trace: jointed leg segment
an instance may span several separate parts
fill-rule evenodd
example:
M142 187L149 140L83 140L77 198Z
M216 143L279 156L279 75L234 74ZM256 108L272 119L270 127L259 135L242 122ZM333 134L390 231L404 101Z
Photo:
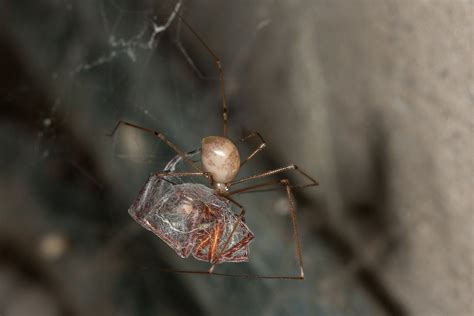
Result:
M284 179L282 180L274 180L264 183L245 188L227 193L230 195L238 193L247 192L251 192L257 188L262 188L267 186L271 186L277 184L283 185L286 190L287 194L287 198L289 203L290 214L292 222L293 230L293 236L295 243L296 255L300 269L300 278L304 280L304 272L301 245L298 231L296 215L296 207L294 199L292 192L292 187L288 179Z
M181 151L175 144L170 141L161 133L148 128L142 127L138 125L126 121L120 120L119 120L116 125L112 131L108 136L113 136L118 129L122 124L127 126L141 130L150 133L156 137L157 137L166 144L170 147L187 163L194 169L200 172L202 172L202 170L194 164L192 160L191 160L187 157L185 152Z
M225 82L222 64L218 56L214 52L205 42L202 38L187 22L180 14L176 14L184 24L198 40L206 50L212 57L217 68L219 74L220 86L220 90L222 98L223 111L224 131L224 137L227 137L228 131L227 121L228 119L227 98L225 90Z
M228 184L229 187L238 184L251 180L263 178L269 176L283 172L288 171L292 171L292 170L296 171L310 181L310 183L301 185L294 185L290 187L293 188L304 188L312 186L315 186L319 184L315 179L302 170L297 166L293 164L286 167L284 167L272 170L237 180L235 180L229 183ZM238 191L242 193L242 190ZM259 187L258 185L255 187Z
M254 157L258 152L262 150L266 147L266 143L262 136L257 132L253 132L248 135L240 139L242 141L247 141L247 140L252 138L257 137L260 139L260 143L254 151L245 159L241 162L240 167L241 167L248 161Z

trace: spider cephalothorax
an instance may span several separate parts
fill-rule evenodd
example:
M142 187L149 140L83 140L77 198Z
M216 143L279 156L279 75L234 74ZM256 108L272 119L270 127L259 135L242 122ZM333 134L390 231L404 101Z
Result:
M240 157L238 149L232 141L226 137L216 136L209 136L202 139L201 146L201 161L204 170L212 175L212 180L213 178L215 188L220 192L225 192L227 187L226 184L233 180L239 171L240 165Z

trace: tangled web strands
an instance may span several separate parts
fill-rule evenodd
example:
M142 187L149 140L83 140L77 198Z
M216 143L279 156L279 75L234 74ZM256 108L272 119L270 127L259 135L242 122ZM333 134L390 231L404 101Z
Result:
M187 258L191 254L198 260L215 263L228 262L238 262L249 261L249 242L255 237L244 222L239 220L232 210L229 201L215 195L213 189L197 183L185 183L178 177L162 177L152 174L140 192L136 200L129 210L129 214L141 225L155 234L172 248L181 258ZM177 156L168 163L164 170L166 172L173 172L181 161L183 157ZM197 151L188 156L197 155ZM234 232L234 226L239 221L237 225ZM231 239L227 242L230 235Z

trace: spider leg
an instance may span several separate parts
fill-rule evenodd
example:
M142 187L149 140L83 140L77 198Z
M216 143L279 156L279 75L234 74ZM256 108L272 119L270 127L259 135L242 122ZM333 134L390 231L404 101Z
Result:
M254 131L255 132L252 132L246 136L243 137L239 140L243 142L251 138L257 137L260 139L260 143L252 153L245 159L241 162L240 167L241 167L248 161L254 157L258 152L262 150L266 147L266 143L262 136L258 132Z
M295 165L293 164L288 166L268 171L262 173L237 180L235 180L227 184L229 187L238 184L248 181L262 178L283 172L288 171L296 171L310 181L310 183L304 184L302 185L290 186L290 188L304 188L319 185L319 183L312 177ZM244 191L240 190L233 191L233 194L242 192ZM257 185L250 188L257 188L262 185Z
M227 104L227 98L225 90L225 82L222 64L219 58L213 50L208 46L204 40L190 25L178 12L177 15L184 24L198 40L209 54L211 55L217 68L219 75L220 86L220 90L222 98L223 111L224 131L224 137L227 137L228 128L227 123L227 113L228 109Z
M113 136L118 129L121 125L125 125L134 128L150 133L156 137L157 137L166 144L170 147L185 161L194 169L201 172L203 171L195 165L192 160L188 158L186 153L180 150L175 144L170 141L161 133L148 128L142 127L138 125L128 122L127 121L119 120L112 131L108 136Z
M187 177L198 176L202 176L209 180L209 181L212 185L213 179L211 174L207 172L157 172L159 173L155 173L155 175L163 180L168 182L172 184L174 184L173 182L165 178L171 176L178 177Z
M301 280L305 277L297 276L276 276L256 275L240 274L236 274L224 273L204 271L190 270L183 270L165 269L161 269L162 272L166 272L184 274L189 274L208 275L215 276L232 277L236 278L255 279L266 279L289 280Z
M289 180L285 179L281 181L286 188L290 211L292 221L293 229L293 237L295 242L296 254L300 269L300 275L301 279L304 279L304 273L303 260L301 246L301 242L299 236L297 224L296 213L296 207Z
M227 192L226 195L227 197L233 195L243 193L248 193L266 191L282 189L284 189L284 188L280 186L276 188L261 190L255 190L273 185L277 185L281 184L281 180L272 180L267 182L266 182L235 190Z
M283 185L287 193L287 197L289 204L290 214L292 223L293 231L293 238L295 243L296 255L300 270L300 279L304 279L304 273L303 260L301 248L301 244L298 231L296 215L296 206L292 192L292 187L288 179L281 180L275 180L269 181L265 183L249 187L239 190L241 192L252 190L256 188L259 188L267 186L271 186L277 184ZM236 191L228 193L229 195L236 193Z

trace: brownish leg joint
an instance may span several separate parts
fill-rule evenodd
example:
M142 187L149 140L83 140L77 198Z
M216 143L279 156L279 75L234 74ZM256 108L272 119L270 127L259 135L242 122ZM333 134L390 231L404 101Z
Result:
M244 141L243 142L256 137L260 140L260 143L253 151L248 157L241 162L240 167L241 167L247 162L253 158L258 152L262 150L266 147L266 143L262 136L257 132L251 132L250 134L241 138L240 141Z
M165 135L157 131L137 125L126 121L120 120L119 120L110 134L106 134L109 136L113 136L120 126L123 125L138 129L151 134L157 137L171 148L187 163L194 169L200 172L202 172L202 170L194 164L194 162L186 156L186 154L181 150L173 143L166 138Z

